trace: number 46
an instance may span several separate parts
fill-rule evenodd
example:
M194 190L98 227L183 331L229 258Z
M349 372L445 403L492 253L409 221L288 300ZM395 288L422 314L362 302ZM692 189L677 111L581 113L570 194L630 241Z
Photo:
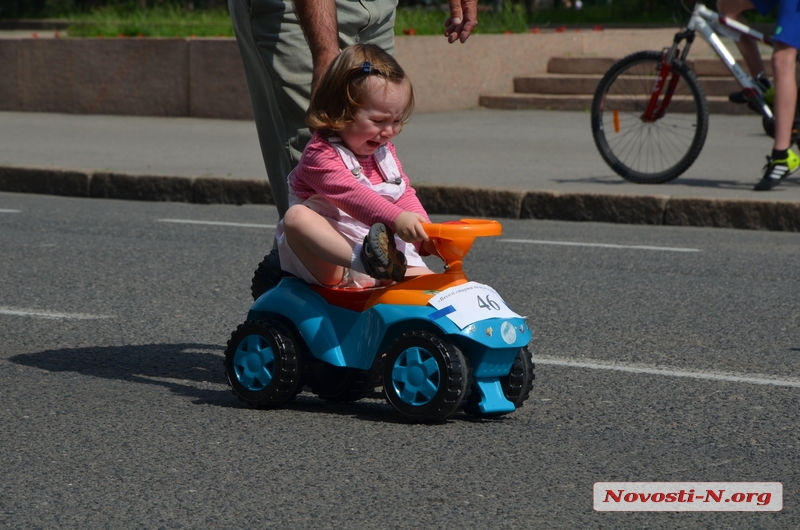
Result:
M481 296L477 296L477 303L479 308L489 310L494 310L499 311L501 308L497 302L493 300L487 295L484 300Z

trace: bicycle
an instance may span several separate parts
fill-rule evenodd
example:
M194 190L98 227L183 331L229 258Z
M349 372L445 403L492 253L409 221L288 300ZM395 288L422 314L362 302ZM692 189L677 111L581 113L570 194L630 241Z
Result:
M707 99L696 75L687 63L686 59L696 34L700 34L731 72L742 87L750 108L761 114L765 132L773 121L772 109L765 100L765 89L741 68L720 39L720 35L731 37L747 35L772 47L772 38L754 30L742 23L719 15L702 4L696 4L685 30L676 33L672 45L661 51L642 51L631 54L612 65L598 84L592 101L591 118L593 138L602 158L617 174L634 183L663 183L677 178L691 166L700 154L708 132L709 113Z

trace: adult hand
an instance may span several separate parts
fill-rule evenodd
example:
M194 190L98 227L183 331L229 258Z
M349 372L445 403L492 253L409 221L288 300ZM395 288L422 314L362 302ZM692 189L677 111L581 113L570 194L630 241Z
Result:
M459 39L462 44L466 41L478 23L477 6L478 0L449 0L450 12L450 16L445 22L445 34L450 44Z
M394 226L394 230L397 236L404 241L408 242L425 241L429 239L421 224L428 221L425 217L417 213L411 212L403 212L395 219Z

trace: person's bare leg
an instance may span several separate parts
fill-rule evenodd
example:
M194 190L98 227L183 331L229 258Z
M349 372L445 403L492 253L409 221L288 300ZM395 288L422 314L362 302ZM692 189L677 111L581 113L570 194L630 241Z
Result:
M789 148L792 143L791 132L793 126L797 99L796 63L797 49L780 42L775 42L772 61L775 84L775 98L774 105L775 125L774 150L784 150Z
M348 240L332 227L328 220L307 207L300 205L289 207L284 217L284 231L289 245L311 274L318 280L321 285L336 285L342 280L345 267L350 267L353 248Z
M408 267L406 273L406 278L410 277L430 274L434 274L434 272L428 268L419 266L421 267Z
M736 42L737 47L740 51L745 62L752 76L755 77L764 71L764 63L762 58L756 40L744 35ZM747 23L742 15L743 12L755 8L750 0L718 0L717 5L717 10L719 14L746 24Z
M797 101L796 60L798 50L780 42L776 42L772 60L775 78L775 100L774 104L775 124L775 134L772 154L768 158L763 177L754 187L754 191L767 191L772 189L784 179L800 168L800 159L797 154L790 149L792 142L792 131Z

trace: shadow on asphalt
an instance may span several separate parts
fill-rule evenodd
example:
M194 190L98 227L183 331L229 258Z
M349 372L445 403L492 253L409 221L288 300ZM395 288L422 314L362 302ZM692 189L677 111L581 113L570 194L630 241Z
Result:
M222 362L224 347L220 345L191 343L179 343L57 349L13 356L9 360L16 364L37 368L50 372L74 372L87 376L161 386L176 394L192 398L195 405L211 405L228 408L249 408L229 390ZM342 404L325 402L306 391L293 400L279 408L307 413L340 415L366 421L385 423L406 423L384 400L379 389L360 402ZM448 420L492 423L505 418L487 419L476 418L460 413ZM199 386L205 383L227 386L223 391ZM263 414L269 414L270 410L264 410Z
M137 382L162 386L182 395L201 398L214 391L198 388L194 383L226 384L222 360L223 346L211 344L184 343L180 344L156 344L56 349L27 354L22 354L9 358L11 362L52 372L74 372L84 375L101 378Z

